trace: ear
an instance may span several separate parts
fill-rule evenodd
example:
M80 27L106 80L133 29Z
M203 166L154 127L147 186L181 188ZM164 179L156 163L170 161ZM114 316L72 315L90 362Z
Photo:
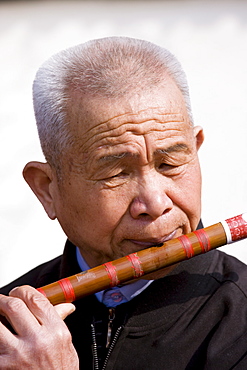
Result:
M203 130L201 126L196 126L192 129L194 129L194 136L196 140L196 147L198 151L201 146L204 140L204 134Z
M56 218L56 214L54 204L54 202L51 191L51 185L53 181L53 172L49 164L47 163L34 162L30 162L24 167L23 174L24 178L34 193L42 204L48 216L53 220Z

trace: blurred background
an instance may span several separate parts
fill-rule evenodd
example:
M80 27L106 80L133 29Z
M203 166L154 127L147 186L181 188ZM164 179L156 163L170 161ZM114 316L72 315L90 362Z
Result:
M234 0L194 1L179 0L167 1L76 1L0 1L0 214L0 287L37 265L62 253L63 247L66 239L57 222L49 220L40 204L22 178L22 169L29 160L44 161L39 145L33 112L31 90L34 76L41 63L53 54L65 48L96 38L115 35L121 35L145 39L165 47L175 54L184 67L189 83L195 123L204 127L206 139L200 153L203 177L203 199L202 218L205 226L247 211L247 12L247 1ZM222 248L228 253L232 254L247 263L247 241Z

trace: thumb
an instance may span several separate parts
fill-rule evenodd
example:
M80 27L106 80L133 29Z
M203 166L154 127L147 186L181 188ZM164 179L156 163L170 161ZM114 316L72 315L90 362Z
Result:
M61 319L63 320L69 315L75 311L75 306L71 303L64 303L54 306L54 307Z

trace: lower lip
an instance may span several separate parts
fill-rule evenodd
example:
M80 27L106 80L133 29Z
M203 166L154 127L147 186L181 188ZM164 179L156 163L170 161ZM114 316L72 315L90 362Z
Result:
M161 240L162 241L152 242L147 242L134 240L130 240L131 242L135 244L143 247L144 248L152 247L157 246L164 243L169 240L173 239L175 237L176 231L176 230L174 231L166 237Z

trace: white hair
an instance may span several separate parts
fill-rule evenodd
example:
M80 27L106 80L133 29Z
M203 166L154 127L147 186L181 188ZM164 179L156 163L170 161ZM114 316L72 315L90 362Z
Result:
M73 137L70 131L69 113L73 104L72 94L79 91L82 96L90 95L104 97L118 98L136 91L151 89L155 86L161 85L167 75L171 77L182 93L192 125L192 115L187 80L179 62L168 50L147 41L124 37L108 37L87 42L62 51L52 57L41 66L36 75L33 85L33 96L35 116L42 149L46 159L54 168L58 169L61 156L73 143Z

